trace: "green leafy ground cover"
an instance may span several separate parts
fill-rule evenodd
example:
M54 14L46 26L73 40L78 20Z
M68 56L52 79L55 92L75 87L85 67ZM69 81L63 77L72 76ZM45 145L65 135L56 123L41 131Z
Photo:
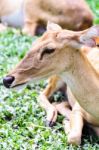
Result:
M46 115L44 110L40 107L38 102L37 101L37 97L39 93L38 91L42 90L43 86L43 81L34 85L33 84L28 86L21 91L20 92L12 91L8 90L3 87L2 81L2 77L6 75L9 70L15 66L24 55L31 45L32 41L33 41L38 37L29 38L31 37L20 35L18 31L10 29L3 33L0 33L0 150L99 150L99 139L95 138L93 139L91 135L89 137L89 135L83 138L83 143L81 146L77 147L73 147L72 145L68 145L67 142L67 138L64 132L62 125L62 118L60 115L56 124L53 128L50 128L45 125L46 119ZM99 23L99 0L88 0L88 2L92 9L93 10L95 19L94 18L94 23Z

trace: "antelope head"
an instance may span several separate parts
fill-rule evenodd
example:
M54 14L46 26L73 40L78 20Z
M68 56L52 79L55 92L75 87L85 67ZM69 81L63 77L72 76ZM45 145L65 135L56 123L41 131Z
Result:
M47 78L52 75L54 74L58 74L59 75L64 72L68 71L72 68L74 61L75 53L80 52L81 47L84 45L89 46L91 47L96 45L95 40L96 37L99 36L99 27L97 26L92 27L87 30L82 31L80 32L76 32L67 30L63 30L59 25L52 23L48 23L47 28L47 30L42 37L38 38L33 44L31 49L30 50L17 66L5 77L4 77L3 81L4 85L8 88L12 88L18 86L28 83L30 81L37 81L41 79Z

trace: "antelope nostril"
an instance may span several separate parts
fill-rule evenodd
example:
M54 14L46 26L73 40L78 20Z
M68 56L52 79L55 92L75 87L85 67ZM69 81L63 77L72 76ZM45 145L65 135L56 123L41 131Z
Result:
M16 77L11 76L7 76L3 78L3 83L6 88L10 88L10 87L13 82L15 78Z

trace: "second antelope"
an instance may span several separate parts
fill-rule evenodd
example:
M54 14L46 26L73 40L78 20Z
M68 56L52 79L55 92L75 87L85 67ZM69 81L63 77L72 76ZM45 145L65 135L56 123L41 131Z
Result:
M46 0L22 0L0 0L0 20L2 24L0 24L0 31L6 29L6 25L14 27L18 27L22 28L23 33L25 33L29 35L34 35L39 32L40 33L44 32L46 24L48 20L60 24L63 28L75 30L81 30L86 29L92 25L93 21L93 16L92 12L87 4L85 0L77 0L71 1L73 0Z

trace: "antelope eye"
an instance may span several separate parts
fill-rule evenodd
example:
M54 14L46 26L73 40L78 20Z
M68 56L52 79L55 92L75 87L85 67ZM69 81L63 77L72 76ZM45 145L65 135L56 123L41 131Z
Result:
M53 48L45 48L43 52L44 53L50 54L54 52L56 50Z
M40 61L42 59L45 54L50 54L54 52L55 50L55 48L45 48L42 53L41 56Z

